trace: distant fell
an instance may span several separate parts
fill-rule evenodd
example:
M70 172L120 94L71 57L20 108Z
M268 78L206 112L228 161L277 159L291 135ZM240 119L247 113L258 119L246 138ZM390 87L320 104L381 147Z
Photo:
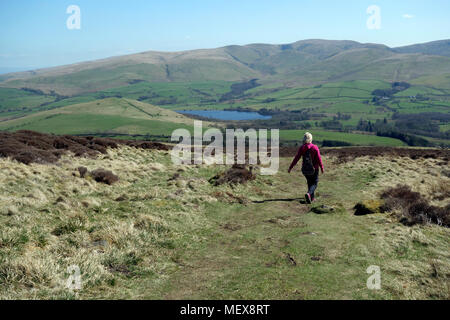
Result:
M74 95L132 84L137 81L160 82L233 81L256 79L263 83L280 82L312 85L331 81L369 79L392 81L408 81L421 77L450 73L450 40L445 40L396 48L390 48L384 45L344 40L330 40L310 39L287 44L251 44L242 46L234 45L211 49L205 49L176 52L164 52L150 51L46 69L0 75L0 86L14 88L28 88L48 93L52 91L63 95Z
M417 53L429 55L434 55L450 57L450 39L446 39L448 40L443 40L435 41L421 44L417 44L395 48L394 47L393 51L399 53Z

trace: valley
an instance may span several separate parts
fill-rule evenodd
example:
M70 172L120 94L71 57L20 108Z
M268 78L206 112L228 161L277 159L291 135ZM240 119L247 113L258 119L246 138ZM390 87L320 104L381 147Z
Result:
M449 240L450 176L450 39L394 48L381 44L312 39L283 44L253 44L174 52L151 51L49 68L0 75L0 299L283 299L294 300L331 299L417 299L448 300L450 269ZM215 127L224 135L226 129L279 130L280 145L269 148L279 170L271 175L261 174L266 164L260 162L235 165L210 163L204 160L187 164L174 163L172 134L179 128L193 136L195 120L203 121L200 133ZM305 202L306 185L299 166L287 172L306 131L310 131L323 157L325 173L320 175L316 202ZM372 291L367 285L371 265L381 269L381 289ZM67 289L67 278L71 276L70 265L79 267L82 289Z

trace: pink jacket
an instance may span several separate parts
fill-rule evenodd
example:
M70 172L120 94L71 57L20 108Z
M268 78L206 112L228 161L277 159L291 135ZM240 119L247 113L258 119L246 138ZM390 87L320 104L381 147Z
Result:
M318 146L311 143L304 143L299 149L290 166L289 169L290 170L296 165L299 160L304 154L306 150L310 149L312 159L314 166L314 167L317 171L320 166L322 173L324 169Z

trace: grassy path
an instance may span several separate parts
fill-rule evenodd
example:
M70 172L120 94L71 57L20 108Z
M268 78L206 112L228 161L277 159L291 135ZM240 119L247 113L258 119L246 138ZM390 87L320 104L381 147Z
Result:
M370 243L370 228L367 223L367 217L354 217L340 203L336 207L336 199L344 200L351 197L351 189L355 187L348 178L345 184L336 180L336 176L332 173L322 176L319 185L319 205L324 203L331 204L336 208L334 213L320 215L310 212L310 206L295 199L301 197L304 193L303 179L298 171L294 174L279 173L280 193L262 203L236 204L225 207L220 203L208 205L207 214L212 226L201 235L206 239L194 248L183 253L178 262L178 268L164 285L150 294L147 298L184 299L288 299L340 298L349 299L382 297L366 288L366 267L380 261L375 257L362 257L356 252ZM278 197L280 201L266 201ZM342 188L344 184L348 189Z
M317 206L323 204L334 206L335 211L327 214L317 214L310 211L311 206L294 199L304 195L304 180L298 171L289 175L283 171L274 178L274 189L280 191L272 197L263 197L246 205L236 204L225 206L219 202L208 206L207 214L211 227L200 235L205 240L180 255L178 267L158 289L145 297L161 299L381 299L448 298L448 254L443 253L449 246L444 239L449 235L446 229L434 226L404 227L387 215L354 216L352 208L355 201L369 197L360 190L369 188L373 177L370 171L356 171L346 173L329 163L327 173L320 177ZM366 285L369 275L365 270L371 265L380 266L382 274L382 290L369 290ZM287 167L289 159L284 159L281 168ZM278 197L281 201L266 201ZM432 270L437 264L439 272Z

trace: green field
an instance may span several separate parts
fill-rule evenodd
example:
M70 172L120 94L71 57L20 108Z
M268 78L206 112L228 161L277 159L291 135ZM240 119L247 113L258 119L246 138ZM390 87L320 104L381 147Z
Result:
M175 129L182 128L188 129L192 131L193 127L182 124L153 120L144 120L125 118L120 116L104 115L80 114L73 115L59 114L46 118L38 118L34 121L30 123L25 123L9 129L18 130L24 129L47 133L60 134L103 134L108 133L149 135L162 136L160 135L170 136Z
M331 140L336 141L346 142L355 145L393 146L404 146L407 145L400 140L386 137L381 137L374 135L363 134L349 133L337 132L318 130L309 130L312 134L315 141ZM295 141L301 143L305 130L280 130L280 141Z
M64 107L32 114L21 118L5 122L0 122L0 130L4 130L15 131L25 129L57 134L111 134L136 135L170 136L174 129L183 128L192 130L193 126L193 121L180 114L144 103L133 100L114 98L108 98Z
M290 121L289 115L277 115L268 127L282 129L282 140L296 140L297 130L303 131L304 124L319 132L318 140L333 140L359 145L405 145L400 140L359 134L354 132L364 130L358 127L360 120L373 122L382 121L394 127L396 123L394 115L417 115L437 113L442 115L441 119L430 120L439 130L429 135L425 132L413 133L433 143L448 145L448 138L445 134L449 125L450 97L446 83L448 77L436 74L436 80L429 76L419 78L424 82L411 81L410 87L387 97L375 97L374 92L381 90L390 91L392 82L376 79L368 80L364 79L354 80L328 81L319 84L309 85L268 81L258 81L255 87L250 86L241 90L235 88L245 85L245 81L206 80L198 81L178 81L174 78L170 81L158 82L156 78L145 78L155 75L155 70L134 68L122 66L118 69L103 70L96 76L97 69L83 71L61 77L50 77L43 79L31 79L37 83L54 86L56 92L60 82L66 86L79 86L79 82L86 77L92 77L95 84L88 81L82 85L93 89L66 96L45 94L39 91L25 90L10 88L0 88L0 130L28 129L56 133L98 133L115 132L123 134L168 135L176 126L170 123L166 124L148 122L154 119L142 114L131 119L128 114L114 112L104 114L95 103L107 99L127 99L156 106L166 110L247 109L277 113L297 110L311 116L305 120ZM118 77L116 81L108 82L109 88L99 88L99 81L113 77L114 71L125 69L131 72ZM65 108L72 108L71 115L54 115ZM326 121L335 121L340 128L333 125L327 126ZM190 68L190 62L185 63L182 68ZM90 108L79 108L86 103ZM127 83L123 83L123 77L128 78ZM286 122L291 122L287 129ZM220 122L216 126L224 126ZM168 119L156 119L164 121Z
M450 124L444 124L446 125L441 125L440 128L441 131L445 132L450 130Z
M36 111L44 109L40 106L43 104L49 103L55 100L55 98L51 96L47 95L42 95L22 90L11 88L0 88L0 118L9 117L26 114L32 111Z

